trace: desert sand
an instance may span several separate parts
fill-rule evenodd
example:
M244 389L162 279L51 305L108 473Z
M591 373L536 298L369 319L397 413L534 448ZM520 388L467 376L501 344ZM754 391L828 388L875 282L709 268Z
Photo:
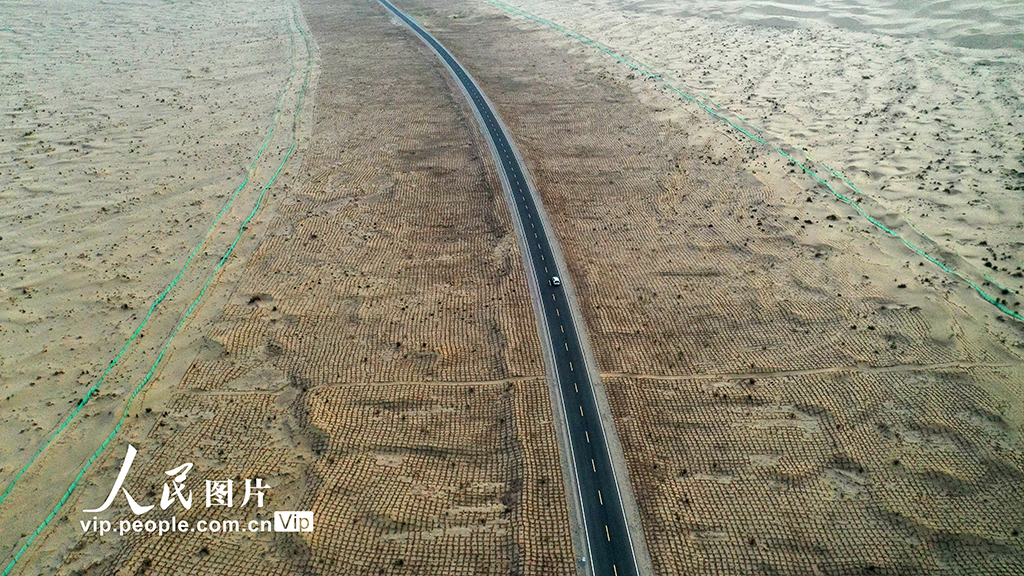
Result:
M5 490L89 394L92 399L4 499L0 543L6 554L36 528L116 423L130 395L154 365L158 382L165 368L181 371L182 349L168 349L159 365L155 362L164 345L185 343L191 335L169 340L175 326L187 324L186 309L196 300L294 138L292 123L303 78L301 43L288 5L274 2L218 4L216 20L210 4L198 2L169 6L163 3L5 3L2 18L4 119L0 147L0 193L3 199L0 293L3 298L0 345L0 423L0 472ZM235 257L252 251L254 236L248 235L234 248Z
M606 1L569 3L535 0L503 3L551 21L594 42L637 67L632 76L673 87L715 112L801 161L836 189L860 204L872 216L971 281L1021 319L1024 272L1017 257L1024 234L1024 123L1020 86L1024 68L1024 10L1011 2L977 2L973 5L815 2L811 3L740 2L676 3Z
M521 262L492 161L460 94L434 56L373 2L38 3L0 5L4 121L0 125L0 490L17 480L0 507L0 547L7 559L26 547L12 574L228 573L449 574L574 574L572 546L544 369ZM1020 14L1010 2L921 10L820 5L513 2L407 0L402 4L460 58L498 107L529 165L570 266L636 492L644 532L657 574L775 573L1010 574L1024 572L1024 388L1019 259L1022 219ZM204 478L266 478L274 509L313 510L318 527L310 534L83 535L78 523L108 492L129 441L141 451L127 490L151 503L173 467L190 460L198 499ZM26 544L98 447L117 431L45 530ZM253 508L231 514L196 506L189 520L262 518ZM953 276L870 221L866 215L961 274ZM782 150L822 177L830 191L778 153ZM122 498L106 515L131 516Z

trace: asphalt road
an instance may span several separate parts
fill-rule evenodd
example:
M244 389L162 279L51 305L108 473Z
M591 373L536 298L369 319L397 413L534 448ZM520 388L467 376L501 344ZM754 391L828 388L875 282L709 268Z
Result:
M592 570L596 576L626 576L638 574L637 563L591 383L573 314L562 287L550 286L551 276L566 278L566 271L558 269L548 238L550 234L537 210L529 179L525 177L510 137L505 131L495 112L475 82L450 53L432 36L387 0L377 0L405 24L436 52L462 87L492 148L503 182L514 201L514 215L528 250L526 265L528 274L535 275L544 314L542 329L549 334L553 363L561 394L570 443L589 549L585 562L579 562L586 573Z

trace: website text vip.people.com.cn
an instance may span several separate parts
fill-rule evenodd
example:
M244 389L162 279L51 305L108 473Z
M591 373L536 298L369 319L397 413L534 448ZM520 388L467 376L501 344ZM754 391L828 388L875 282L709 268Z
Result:
M311 532L313 528L313 513L309 511L275 511L273 519L229 520L204 519L194 522L174 517L160 520L152 519L145 520L124 518L115 520L107 520L96 517L89 520L79 520L83 533L94 532L102 536L112 532L122 536L131 533L141 533L162 535L166 534L190 532L213 533L257 532Z

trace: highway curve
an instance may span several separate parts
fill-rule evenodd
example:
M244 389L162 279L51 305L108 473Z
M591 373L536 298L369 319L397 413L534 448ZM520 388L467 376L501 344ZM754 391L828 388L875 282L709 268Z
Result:
M549 376L557 383L566 422L570 447L569 461L573 464L588 550L578 559L581 572L604 576L627 576L639 574L636 554L630 530L639 530L637 526L630 526L624 513L619 488L594 394L580 337L585 329L565 292L572 288L565 270L559 270L552 246L554 238L538 206L540 200L522 166L518 151L491 104L472 78L451 54L431 35L387 0L377 0L406 25L438 55L462 89L492 150L512 213L521 247L526 257L524 261L538 315L539 328L546 343L546 363ZM550 279L555 276L562 278L564 286L551 286Z

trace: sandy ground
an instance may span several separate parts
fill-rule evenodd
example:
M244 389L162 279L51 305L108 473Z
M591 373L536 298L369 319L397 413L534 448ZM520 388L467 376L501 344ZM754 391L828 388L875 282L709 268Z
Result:
M297 129L300 151L246 232L248 243L208 290L208 301L176 336L170 360L131 409L128 422L56 518L15 568L23 573L178 574L332 573L337 574L569 574L573 561L564 493L540 348L520 258L493 164L459 93L433 55L373 3L308 2L293 20L290 4L265 6L267 18L274 14L287 49L294 40L300 82L307 63L318 63ZM83 534L78 521L92 519L81 510L101 503L121 464L127 440L140 450L125 487L141 503L156 503L169 470L187 461L195 465L188 482L198 502L186 513L179 506L147 513L146 520L265 520L272 510L313 510L316 528L308 534ZM26 474L3 505L4 547L21 544L70 481L61 466L78 465L113 426L125 393L104 387L79 418ZM203 480L231 478L239 491L245 479L260 477L270 485L267 508L206 508ZM100 518L134 518L122 497ZM267 72L289 61L290 50L265 54ZM176 322L184 310L170 297L160 307ZM138 381L148 367L125 364L123 378ZM160 339L169 325L153 322L146 334ZM307 23L315 52L306 53L301 30ZM139 201L139 213L159 214L160 206ZM286 115L280 133L290 136L294 127ZM253 94L275 104L279 93ZM39 301L55 300L40 289Z
M0 5L4 118L0 125L0 315L0 479L6 488L131 340L95 396L0 504L0 550L16 553L117 421L132 390L147 381L120 433L14 573L121 573L568 574L573 563L541 356L518 253L492 164L459 94L433 56L371 3L303 2L304 18L290 3L252 3L65 3ZM402 3L460 57L498 106L533 172L571 267L637 493L649 548L659 574L764 573L1014 574L1024 570L1022 328L967 286L878 229L764 146L750 141L645 76L586 45L483 1ZM1020 55L1007 31L940 29L916 39L880 35L878 14L842 31L813 25L766 29L772 14L737 23L727 7L710 19L660 4L516 4L587 33L708 99L706 105L738 122L748 119L769 142L797 153L800 146L859 185L861 208L952 264L1018 311L1020 227ZM128 490L151 503L174 465L195 462L192 479L264 477L275 509L315 510L319 527L306 535L83 536L77 522L106 495L129 440L141 449ZM294 139L298 149L196 310L184 318ZM134 340L133 333L187 261L189 266ZM294 125L305 71L312 72L306 108ZM190 520L229 518L197 507ZM109 516L130 515L121 499Z
M1013 574L1024 568L1023 515L1016 504L1024 495L1021 323L1010 321L963 283L944 275L927 260L871 225L855 210L778 160L774 150L741 137L700 109L693 110L598 50L485 3L454 1L446 4L412 3L429 28L462 59L498 107L530 165L570 266L637 494L649 548L658 574L772 573Z
M1018 314L1023 314L1024 273L1019 254L1024 233L1024 121L1020 83L1024 75L1024 10L1005 1L980 5L906 6L881 2L742 3L726 1L701 3L599 1L571 3L533 0L505 3L546 18L594 40L662 78L736 124L802 160L844 194L855 198L866 211L974 282Z
M4 208L0 220L0 399L0 477L4 490L96 385L101 384L67 429L23 477L0 506L0 550L16 550L52 508L82 466L116 424L130 392L140 384L225 252L294 138L291 124L302 79L302 40L292 20L292 6L279 2L176 3L118 2L6 3L1 9L3 121L0 126L0 191ZM155 379L159 383L165 367L180 373L191 335L184 331L156 366ZM254 235L248 235L235 248L236 257L252 253ZM222 296L207 295L189 318L194 318L206 303ZM171 290L155 304L180 273Z

